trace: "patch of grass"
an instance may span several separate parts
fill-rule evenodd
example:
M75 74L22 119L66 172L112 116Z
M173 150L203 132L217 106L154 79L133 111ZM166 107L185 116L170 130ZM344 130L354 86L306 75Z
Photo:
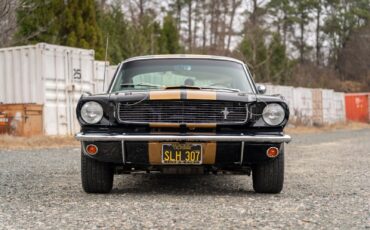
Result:
M36 149L51 148L74 147L79 147L79 142L75 140L73 136L41 136L27 137L23 137L7 135L0 135L0 149Z

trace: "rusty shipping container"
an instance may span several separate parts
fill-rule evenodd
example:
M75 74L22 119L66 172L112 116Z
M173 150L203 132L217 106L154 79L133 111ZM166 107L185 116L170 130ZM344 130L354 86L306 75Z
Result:
M353 121L366 122L370 122L369 111L369 97L370 93L355 93L351 94L346 94L345 96L346 108L346 113L347 119Z
M0 134L7 134L21 136L28 136L43 135L43 116L42 118L43 111L43 106L36 104L0 104Z

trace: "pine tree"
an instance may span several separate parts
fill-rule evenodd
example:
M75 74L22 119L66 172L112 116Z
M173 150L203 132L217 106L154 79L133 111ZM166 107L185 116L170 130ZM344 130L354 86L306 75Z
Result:
M20 41L19 44L25 44L41 42L91 49L95 49L97 59L103 59L103 48L101 31L96 22L96 15L95 0L89 0L24 0L17 12L18 29L17 38Z
M175 54L181 51L181 48L179 42L180 38L179 37L179 33L177 29L176 23L174 19L171 14L167 14L164 18L163 27L161 31L159 40L160 44L160 52L163 53Z
M279 33L273 33L271 43L270 43L268 48L269 56L268 71L269 69L269 79L270 79L272 83L281 84L285 84L287 83L290 76L290 62L287 56L286 52L286 48L283 43L281 37Z
M64 0L23 0L18 9L17 10L17 18L18 30L15 37L16 43L21 45L25 44L41 42L45 42L49 43L60 44L59 29L60 31L60 16L64 8Z
M108 59L112 64L116 64L129 57L130 53L131 40L130 29L131 29L129 23L126 21L120 5L115 4L108 7L104 10L98 10L98 24L101 29L103 34L106 39L107 36L109 41L108 54Z
M329 63L332 64L337 65L338 57L339 54L344 47L349 38L356 30L369 24L370 20L370 0L344 1L325 0L324 2L326 7L327 15L323 28L323 33L327 36L330 48L329 53Z
M98 59L103 59L104 55L103 43L101 31L97 24L96 17L96 4L94 0L70 0L66 2L64 11L61 17L61 27L59 32L61 39L61 44L69 46L79 47L89 49L95 49L96 57Z
M265 82L269 81L268 70L266 69L267 59L267 49L265 44L264 39L261 39L255 40L247 36L245 36L239 45L239 52L243 55L244 59L251 68L253 73L254 73L255 79L256 81L260 81Z

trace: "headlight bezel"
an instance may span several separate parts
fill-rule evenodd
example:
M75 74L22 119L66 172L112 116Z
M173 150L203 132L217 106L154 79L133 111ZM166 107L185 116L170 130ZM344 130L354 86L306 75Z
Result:
M104 115L104 111L103 107L99 102L93 101L87 101L83 103L80 110L80 114L81 118L86 124L91 125L97 124L103 119ZM96 110L94 111L90 111L90 113L96 113L95 117L93 119L89 120L90 119L87 115L88 111L86 110L89 109Z
M277 103L268 103L264 108L262 112L262 118L265 124L266 124L269 126L275 126L273 127L279 126L283 124L286 118L286 113L285 109L281 104ZM269 115L272 116L279 114L279 116L274 123L271 121L275 119L272 119L267 116Z

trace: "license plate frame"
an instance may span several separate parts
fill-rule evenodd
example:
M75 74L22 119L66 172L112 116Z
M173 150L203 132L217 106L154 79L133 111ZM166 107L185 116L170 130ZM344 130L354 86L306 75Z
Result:
M161 158L162 164L171 165L201 165L203 161L203 148L202 144L196 143L164 143L162 144L161 153ZM166 151L170 151L171 152L166 152Z

